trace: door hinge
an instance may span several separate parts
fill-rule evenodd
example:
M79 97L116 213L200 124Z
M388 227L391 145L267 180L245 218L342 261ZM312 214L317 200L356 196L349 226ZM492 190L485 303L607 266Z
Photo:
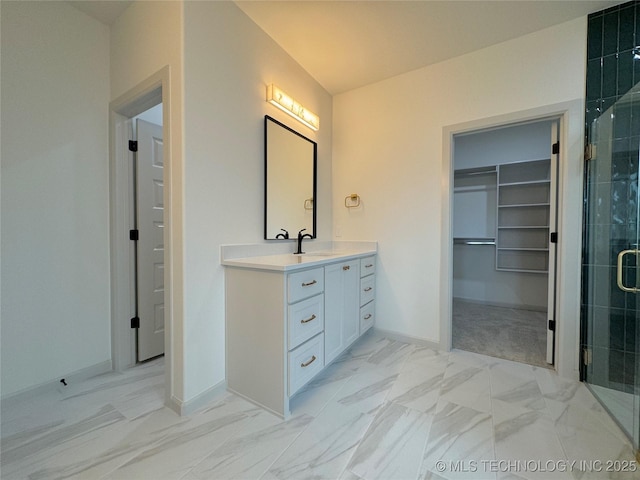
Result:
M139 231L136 229L132 229L131 231L130 229L129 236L130 240L134 241L138 241L139 239Z
M596 155L596 147L595 145L590 143L585 146L585 150L584 157L585 161L588 161L593 159Z
M553 243L557 243L558 241L558 232L551 232L550 235L550 242Z
M136 317L131 318L131 328L140 328L140 318L136 316Z
M552 154L556 155L560 153L560 144L561 143L557 142L552 145Z
M592 350L589 348L584 348L582 354L583 352L583 364L586 366L591 365L592 361Z
M549 320L548 323L548 329L551 331L555 331L556 327L556 321L554 320Z
M133 140L129 140L129 151L133 152L137 152L138 150L138 141Z

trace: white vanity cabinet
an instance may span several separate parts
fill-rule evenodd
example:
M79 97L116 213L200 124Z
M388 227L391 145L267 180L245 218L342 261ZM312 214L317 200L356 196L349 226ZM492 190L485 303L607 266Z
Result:
M229 390L246 398L285 418L289 416L289 399L350 345L373 324L373 283L369 282L375 270L375 258L369 251L365 269L362 254L337 255L321 260L316 259L311 255L297 259L296 264L283 266L277 261L294 263L288 256L276 256L271 260L261 257L225 261L226 297L226 381ZM363 294L363 288L372 288Z
M325 361L328 363L332 361L359 337L359 273L360 261L354 260L325 266Z
M375 257L370 256L360 259L360 281L359 306L360 304L359 324L360 336L373 326L375 319Z

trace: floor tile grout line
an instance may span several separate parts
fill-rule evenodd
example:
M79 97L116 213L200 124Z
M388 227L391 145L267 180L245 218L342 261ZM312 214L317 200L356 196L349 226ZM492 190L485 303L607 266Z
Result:
M145 444L136 454L132 456L126 461L120 464L101 477L104 478L109 476L116 472L122 467L127 464L132 460L154 448L165 439L172 434L168 432L161 435L150 443ZM178 417L178 421L170 426L163 429L164 430L188 423L195 418L196 412L190 416ZM204 411L225 401L225 395L223 394L220 398L210 404L199 409L197 413L203 413ZM209 452L192 466L183 476L186 475L194 469L196 465L203 461L214 452ZM226 440L216 448L216 450L229 441L233 436ZM248 419L250 417L244 413L242 413L246 418L242 420ZM127 420L130 422L133 420Z
M370 416L370 420L366 428L363 432L359 439L356 443L347 461L344 469L340 473L338 479L348 470L352 473L349 469L350 463L359 447L360 447L362 441L365 437L371 427L372 423L374 422L380 411L387 402L387 399L393 387L393 384L387 391L375 414ZM369 355L365 361L366 362L376 353L378 353L379 349ZM410 353L405 358L402 365L403 367ZM397 381L397 375L394 383Z
M373 423L377 417L384 408L387 403L394 403L388 399L393 388L393 387L398 380L399 375L407 361L410 355L414 352L417 346L413 345L413 350L407 354L403 360L398 373L393 383L386 393L381 403L376 412L372 417L370 422L357 444L352 453L347 463L345 469L341 473L341 475L347 470L349 469L349 465L353 457L357 451L360 446L362 441L366 436ZM422 459L418 466L418 471L417 476L419 476L420 468L422 464Z
M429 430L426 436L425 441L423 446L417 473L416 480L420 480L421 471L423 466L425 462L425 455L426 451L432 432L433 422L437 413L437 407L440 400L441 390L442 384L438 388L438 395L436 399L435 406L436 410L432 416L431 421L429 425ZM449 353L447 353L447 363L448 361ZM442 375L444 379L444 370ZM426 470L429 472L431 470Z
M494 391L491 372L488 367L489 385L489 394L491 410L490 415L491 415L491 419L492 433L491 437L493 453L493 457L496 461L498 458L497 452L496 437L496 425L494 411ZM497 472L495 477L498 477Z
M214 450L209 452L193 465L185 474L186 475L193 471L195 469L208 458L212 455L217 451L233 440L234 440L241 435L232 435L227 438L219 445ZM251 420L251 417L247 415L244 420ZM237 429L240 430L240 426L238 426Z
M317 419L327 406L349 382L355 375L350 375L347 380L322 407L315 416L312 416L313 420L294 437L291 441L273 461L267 467L257 479L262 479L285 453L286 453L300 436L311 427L312 423Z
M525 377L530 377L527 371L531 371L533 375L535 382L542 396L544 408L542 412L549 422L550 429L549 433L553 432L553 434L558 441L560 447L557 452L568 461L569 456L567 448L572 446L560 437L559 425L555 419L555 409L564 406L563 408L569 408L569 400L562 399L558 398L559 405L553 405L553 412L550 403L553 399L544 393L543 386L552 392L559 391L563 384L552 381L557 379L557 373L549 371L549 375L554 375L545 382L546 376L538 373L536 370L539 368L541 374L544 370L539 367L530 367L529 370L524 370L520 368L514 369L526 373ZM390 362L392 366L392 370L399 367L400 369L390 387L386 390L376 413L370 417L368 425L363 425L364 433L359 435L359 439L355 440L348 459L346 459L346 467L341 471L341 475L344 475L363 439L370 430L371 424L379 413L379 409L390 403L394 403L391 397L391 392L398 383L403 370L408 367L411 356L417 351L419 347L414 345L410 352L406 356L402 357L398 363ZM483 358L484 368L489 372L488 381L488 390L490 399L491 433L492 449L494 458L497 458L498 451L496 447L495 435L496 423L494 413L496 410L494 397L496 390L496 385L500 386L502 383L495 384L491 371L491 366L505 365L522 365L521 363L512 361L488 357L479 354L465 352L468 356L465 363L474 358L477 354L479 358ZM317 402L319 409L315 415L310 415L315 420L322 412L326 412L329 405L347 385L353 385L353 383L359 376L367 374L367 372L358 372L358 370L354 370L353 373L350 373L344 382L330 397L328 401ZM278 454L271 464L267 466L260 476L262 479L269 470L282 456L299 438L302 435L307 431L313 420L307 425L303 427L287 444L285 448L276 450L274 453ZM426 435L422 450L422 457L420 457L418 468L418 479L420 474L423 464L424 458L424 452L428 445L429 439L433 433L433 419L429 426L429 431ZM203 460L215 452L215 450L206 454L203 459L190 466L189 465L190 462L184 462L188 468L184 473L180 474L180 478L188 477ZM140 417L130 418L126 417L119 409L114 409L123 415L122 424L124 426L132 425L140 421ZM376 344L379 344L380 340L386 340L387 344L393 343L394 340L382 337L375 340L375 344L372 340L368 340L366 345L368 350ZM104 478L108 477L118 470L122 465L114 467L108 467L109 472L101 474L100 478ZM226 444L234 438L240 438L239 428L232 437L227 439L220 445L216 449L216 450ZM148 451L148 448L152 448L161 437L158 437L149 444L144 444L144 451ZM366 362L377 352L374 350L362 356L363 361ZM119 395L105 403L113 403L112 400L116 402L122 400L122 395ZM446 362L447 367L452 364L450 358L452 354L448 352ZM437 398L436 405L441 401L442 392L440 387ZM582 397L579 397L580 402L576 407L586 408L586 403L582 405ZM428 365L418 365L417 368L424 372ZM120 445L120 441L116 440L107 445ZM57 398L49 400L61 403L64 399ZM90 468L95 468L99 463L92 462ZM224 399L220 399L211 405L215 405L225 400ZM604 422L605 418L597 416L598 421ZM596 401L590 391L589 393L591 400ZM115 462L120 463L122 459L115 458ZM132 454L134 459L140 452ZM406 408L419 411L411 406ZM140 441L147 438L148 434L144 437L141 437ZM124 434L123 438L128 438L128 434ZM89 458L84 458L83 461L92 460ZM94 458L97 460L101 453ZM88 405L93 409L95 405ZM525 452L520 452L521 448L518 453L527 453ZM491 360L487 363L487 359ZM103 451L106 453L108 449ZM69 419L64 419L65 422ZM382 356L386 359L388 357ZM546 368L544 372L546 375ZM370 372L376 372L373 370ZM128 461L123 462L127 463Z
M257 478L259 480L264 478L264 477L270 470L273 466L295 442L310 426L313 422L313 419L309 424L298 433L287 445L282 451L279 455L277 455L274 459L264 470ZM314 420L318 417L314 417L313 416Z
M333 395L323 406L313 418L313 420L303 429L292 440L263 472L257 479L260 480L264 478L264 477L277 462L289 449L301 435L305 432L327 407L330 402L349 384L358 373L357 369ZM355 343L345 352L341 355L345 355L351 351L355 346ZM374 354L372 353L364 360L366 361ZM362 439L361 437L358 444Z
M349 465L352 459L360 445L370 428L377 415L377 412L376 415L371 415L369 422L366 428L356 443L354 448L352 450L351 454L347 460L344 468L339 474L338 478L342 477L348 469L350 473L354 473L349 470ZM359 474L357 478L360 478Z

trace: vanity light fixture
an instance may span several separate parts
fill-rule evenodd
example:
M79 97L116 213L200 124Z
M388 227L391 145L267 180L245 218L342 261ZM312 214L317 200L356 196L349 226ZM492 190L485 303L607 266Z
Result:
M277 107L316 132L319 128L319 117L315 114L304 107L284 92L274 84L267 85L267 101Z

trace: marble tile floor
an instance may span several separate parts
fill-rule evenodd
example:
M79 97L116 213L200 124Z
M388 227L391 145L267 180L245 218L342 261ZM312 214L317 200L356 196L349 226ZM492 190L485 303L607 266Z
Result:
M632 430L634 426L638 426L638 421L634 422L634 411L638 410L640 403L640 399L638 395L633 394L596 385L591 385L591 389L594 394L606 407L611 415L616 418L618 422L625 430L626 427L628 435L632 435Z
M190 416L180 417L162 405L163 360L159 360L119 373L110 373L26 401L2 403L0 475L2 479L215 479L333 479L337 480L546 479L640 478L640 472L605 471L610 464L612 470L634 469L632 446L583 384L559 378L553 371L462 351L442 352L393 340L370 331L292 400L292 416L287 422L228 392Z

